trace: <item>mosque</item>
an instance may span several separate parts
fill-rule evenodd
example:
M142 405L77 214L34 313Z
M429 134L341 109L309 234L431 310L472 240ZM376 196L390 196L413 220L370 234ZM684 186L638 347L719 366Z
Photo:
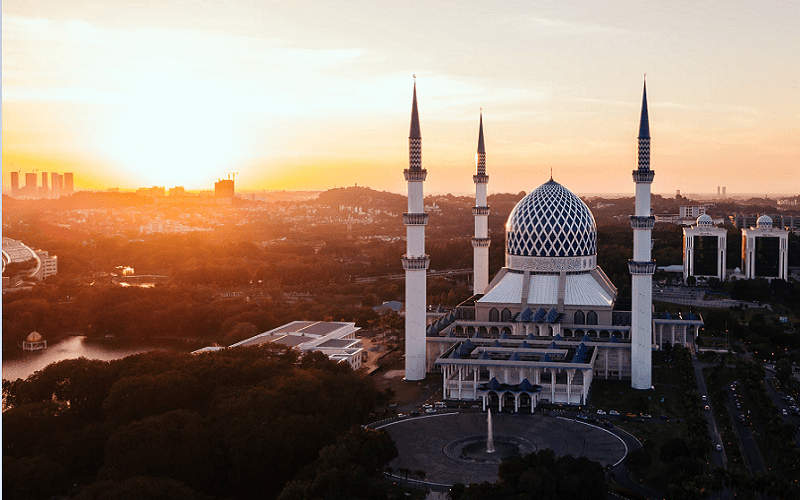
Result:
M409 168L404 171L408 187L408 212L403 215L407 231L407 251L402 260L406 275L406 380L422 380L428 372L442 371L444 399L480 401L484 409L490 407L500 411L533 412L539 403L586 405L593 378L629 380L634 389L652 388L651 353L669 343L692 348L703 319L690 313L675 315L653 313L651 284L656 262L651 259L651 231L655 222L650 209L650 188L654 175L649 162L650 142L646 87L643 94L639 133L638 168L632 173L636 188L635 214L630 217L634 240L633 258L628 262L632 280L632 311L617 310L617 289L597 264L597 230L594 216L583 200L551 178L517 202L506 223L505 265L490 282L488 271L489 250L486 155L481 114L474 180L476 186L474 251L474 296L432 322L426 321L426 271L430 262L424 250L427 215L423 209L423 185L427 172L421 165L421 137L415 84L409 140Z

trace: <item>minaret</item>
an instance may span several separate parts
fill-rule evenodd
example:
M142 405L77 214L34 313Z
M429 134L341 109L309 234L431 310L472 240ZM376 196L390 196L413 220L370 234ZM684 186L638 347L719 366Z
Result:
M488 217L490 209L487 203L487 186L489 178L486 174L486 158L482 120L482 113L481 111L476 161L477 173L473 177L476 188L476 201L472 211L475 218L475 235L472 239L472 244L474 251L474 263L473 267L474 275L473 281L474 285L473 294L484 294L488 285L489 272L488 268L490 239L488 235Z
M430 258L425 253L425 227L429 215L424 212L423 187L427 171L421 168L421 138L416 95L416 83L414 87L409 142L409 168L403 171L408 185L408 212L402 217L407 230L407 250L402 260L405 271L405 341L406 345L405 358L405 378L412 381L425 379L426 372L426 276Z
M650 203L650 187L655 174L650 168L650 137L645 83L643 95L638 142L638 169L632 173L635 184L635 215L631 216L631 226L633 230L633 257L628 263L632 279L631 357L631 386L635 389L650 389L652 384L652 276L655 270L655 261L651 259L651 232L654 225L654 218L651 214Z

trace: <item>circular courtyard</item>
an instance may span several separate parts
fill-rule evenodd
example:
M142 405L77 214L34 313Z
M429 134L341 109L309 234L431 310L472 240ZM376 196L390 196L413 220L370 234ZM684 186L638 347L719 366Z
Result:
M503 459L517 454L522 455L548 448L552 448L557 456L570 454L575 457L585 457L606 466L615 465L627 455L627 448L621 438L603 428L567 419L541 415L522 415L500 414L492 416L492 447L495 451L489 452L487 413L448 413L423 416L395 421L380 427L391 435L397 445L399 456L388 465L394 470L425 471L425 481L442 485L465 484L497 481L499 466Z

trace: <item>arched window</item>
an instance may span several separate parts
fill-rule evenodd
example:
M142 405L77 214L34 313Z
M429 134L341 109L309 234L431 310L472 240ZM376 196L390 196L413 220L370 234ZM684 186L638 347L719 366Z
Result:
M489 321L492 322L498 322L499 320L499 313L498 309L494 308L491 308L489 312Z
M501 321L506 322L506 321L510 321L511 317L511 312L508 308L504 308L501 314Z
M586 316L586 324L591 325L596 325L598 324L598 320L597 315L595 311L589 311Z
M574 324L582 325L585 324L585 317L583 312L579 310L574 313Z
M487 333L487 328L484 326L480 326L478 329L478 333L482 335L486 335Z

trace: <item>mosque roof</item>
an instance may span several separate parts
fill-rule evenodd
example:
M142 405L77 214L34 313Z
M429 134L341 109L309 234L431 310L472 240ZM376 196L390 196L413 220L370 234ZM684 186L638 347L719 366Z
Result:
M566 284L564 300L565 305L609 307L613 304L614 298L590 273L566 274ZM521 303L524 280L524 275L520 273L508 272L502 277L500 281L479 300L480 303ZM535 304L554 305L558 303L558 275L531 274L528 290L528 304ZM518 321L531 321L530 315L533 321L546 321L547 312L543 307L541 313L523 313L519 316Z
M597 238L596 223L592 213L583 201L562 185L551 179L534 190L517 203L509 216L506 226L506 254L516 256L549 257L570 257L595 255Z

